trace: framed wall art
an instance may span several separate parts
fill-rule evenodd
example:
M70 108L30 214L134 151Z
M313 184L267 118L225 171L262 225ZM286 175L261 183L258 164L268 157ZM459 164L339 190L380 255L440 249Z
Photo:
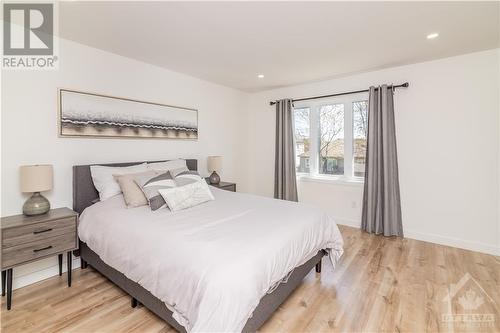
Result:
M198 111L194 109L161 104L130 99L64 89L59 89L59 135L63 137L101 137L124 138L152 138L175 139L198 139Z

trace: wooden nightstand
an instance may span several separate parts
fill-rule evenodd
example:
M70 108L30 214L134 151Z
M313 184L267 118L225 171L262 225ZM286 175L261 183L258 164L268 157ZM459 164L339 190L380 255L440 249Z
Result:
M208 184L215 187L225 190L229 191L236 192L236 183L226 182L221 181L219 184L210 184L209 179L210 178L205 178Z
M62 275L62 267L63 253L67 253L68 282L68 286L71 286L71 275L72 251L78 248L77 225L77 213L68 208L53 209L44 215L32 216L18 215L1 218L0 227L2 244L1 249L2 291L2 296L5 296L5 284L7 284L7 310L10 310L12 297L12 279L14 267L38 260L46 258L50 256L58 255L59 267L59 275Z

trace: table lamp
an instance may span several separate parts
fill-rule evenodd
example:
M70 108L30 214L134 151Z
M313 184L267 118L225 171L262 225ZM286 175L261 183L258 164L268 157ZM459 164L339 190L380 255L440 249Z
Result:
M209 172L213 172L212 173L209 178L209 183L212 184L219 184L220 182L220 177L217 173L217 171L221 172L222 166L222 156L209 156L208 159L207 167Z
M53 169L52 165L29 165L25 166L21 166L20 171L21 191L24 193L34 193L23 205L23 214L30 216L44 214L50 210L50 202L39 192L51 190L53 185Z

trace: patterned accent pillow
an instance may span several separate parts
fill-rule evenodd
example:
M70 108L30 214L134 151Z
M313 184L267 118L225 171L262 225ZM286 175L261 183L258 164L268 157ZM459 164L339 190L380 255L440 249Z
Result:
M172 170L170 171L175 180L175 183L177 187L183 186L197 182L204 179L197 173L199 172L195 171L191 171L186 168L181 170L179 169Z
M174 178L178 175L184 172L189 172L189 169L187 167L183 166L184 167L181 167L169 170L169 171L173 178Z
M176 183L168 170L167 172L161 174L153 177L147 177L143 176L135 177L134 180L141 189L145 196L148 201L150 208L154 211L166 205L166 202L160 194L158 189L163 189L176 187Z
M170 188L159 189L159 192L166 202L171 211L175 212L176 211L192 207L208 201L211 201L215 199L208 186L205 180L198 176L200 179L182 186Z

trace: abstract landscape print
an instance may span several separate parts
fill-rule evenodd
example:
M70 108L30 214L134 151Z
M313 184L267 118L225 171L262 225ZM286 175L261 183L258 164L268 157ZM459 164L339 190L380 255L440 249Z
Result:
M141 138L193 139L198 139L198 110L185 108L109 96L63 89L59 89L59 134L64 137L108 137Z

